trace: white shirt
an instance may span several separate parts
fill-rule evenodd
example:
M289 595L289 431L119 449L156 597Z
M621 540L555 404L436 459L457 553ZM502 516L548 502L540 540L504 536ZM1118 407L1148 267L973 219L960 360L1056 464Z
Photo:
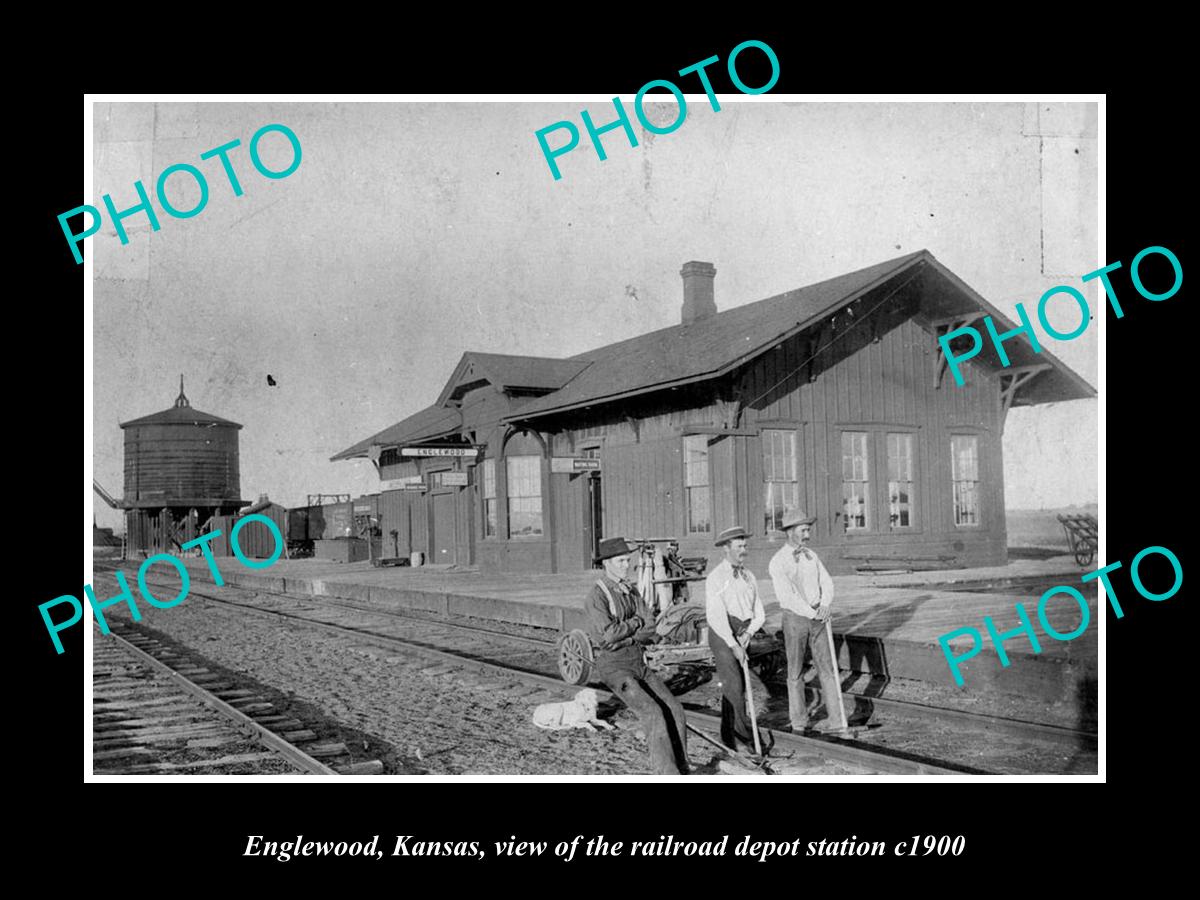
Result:
M798 559L795 554L798 549L788 542L772 558L769 568L777 599L781 607L808 618L814 618L817 606L828 607L834 598L834 588L832 578L815 553L809 548L802 548Z
M765 611L757 590L757 581L748 569L743 569L740 577L735 577L732 567L728 560L724 560L706 577L706 615L709 629L731 647L738 644L730 628L729 617L745 620L749 619L748 633L752 634L761 628L765 620Z

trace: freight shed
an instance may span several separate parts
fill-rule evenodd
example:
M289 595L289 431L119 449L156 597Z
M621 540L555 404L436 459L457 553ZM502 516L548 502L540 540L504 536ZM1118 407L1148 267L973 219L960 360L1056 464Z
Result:
M230 541L232 533L239 520L252 514L264 516L274 523L285 542L288 531L288 509L269 500L266 495L261 495L257 501L234 515L213 516L204 532L220 530L219 534L209 544L215 556L234 556ZM275 554L277 543L269 527L260 521L250 521L241 526L238 532L238 546L244 556L253 559L267 559ZM280 549L280 554L285 555L285 547Z
M248 502L240 498L238 433L242 425L193 408L185 394L181 377L179 394L171 408L120 424L124 432L124 497L120 504L126 511L127 548L129 553L179 552L180 545L202 534L201 526L212 516L233 514Z
M478 563L483 570L553 572L588 568L600 537L678 538L684 556L713 556L712 537L731 524L745 525L753 535L748 566L761 573L784 537L779 529L784 509L797 504L816 517L813 540L831 570L845 572L869 562L936 568L1003 564L1007 559L1001 436L1010 407L1095 397L1095 389L1046 350L1036 354L1025 335L1005 343L1012 364L1004 368L990 344L964 367L965 386L956 387L937 342L939 335L989 314L1003 331L1014 326L927 251L921 251L784 294L717 313L712 264L694 261L684 264L681 324L563 359L465 352L435 404L333 456L333 460L369 457L380 472L382 537L404 551L421 549L431 562Z

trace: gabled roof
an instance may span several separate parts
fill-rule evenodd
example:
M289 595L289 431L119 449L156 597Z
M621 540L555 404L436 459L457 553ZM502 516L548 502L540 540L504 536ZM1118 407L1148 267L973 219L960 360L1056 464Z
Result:
M261 512L272 508L279 509L286 509L282 505L269 500L270 499L264 496L259 500L248 506L240 510L240 515L247 515Z
M122 429L133 426L165 424L185 424L206 425L211 424L228 426L239 429L244 427L240 424L190 407L173 407L162 411L119 424Z
M553 391L559 389L588 365L586 361L540 357L483 353L468 351L463 355L437 401L437 406L445 405L473 386L486 381L501 391Z
M220 417L192 408L183 390L183 376L180 375L180 392L173 406L162 411L119 424L122 429L132 426L170 424L223 425L241 429L242 425Z
M559 391L523 404L508 420L515 421L720 375L756 356L821 317L830 314L875 287L931 258L924 250L758 302L748 304L684 325L675 325L571 357L591 364Z
M1037 376L1021 386L1011 404L1015 406L1029 406L1045 403L1097 397L1097 391L1081 376L1044 348L1046 339L1043 335L1038 342L1043 348L1037 353L1024 333L1003 343L1009 359L1009 366L1003 366L982 322L977 319L970 324L981 334L981 352L970 360L972 364L981 365L1002 374L1015 375L1023 370L1039 370ZM927 319L951 313L951 318L965 318L971 316L990 316L999 332L1011 331L1016 325L973 289L926 251L928 277L922 282L922 301ZM1025 302L1024 306L1031 317L1036 303ZM935 343L936 352L942 356L941 346ZM952 384L951 376L945 375L946 382Z
M366 456L372 444L383 447L414 443L457 434L462 422L461 414L457 408L445 408L436 404L424 409L331 457L331 461Z
M546 391L546 395L525 399L502 421L515 422L723 376L794 335L822 321L872 291L919 277L922 326L932 329L932 323L976 314L989 315L1003 330L1011 330L1014 324L924 249L894 259L685 324L675 325L563 359L465 352L436 404L334 456L333 460L366 455L371 444L398 445L457 434L462 422L458 409L444 407L469 387L487 382L502 390ZM1096 397L1096 389L1046 350L1035 353L1025 336L1004 344L1011 361L1010 373L1021 367L1035 367L1040 370L1010 403L1020 405ZM1004 371L987 337L972 363Z
M937 286L931 295L926 318L945 313L989 315L1007 331L1014 324L924 249L864 269L729 310L686 324L676 325L589 351L570 359L591 363L559 391L525 402L504 421L514 422L721 376L833 314L869 292L917 273L926 279L921 284ZM1022 389L1014 405L1024 405L1097 396L1094 387L1046 350L1035 354L1026 337L1006 343L1012 368L1042 365L1046 370ZM1004 369L986 336L982 351L973 361L996 370Z
M457 408L448 404L471 386L486 382L501 390L534 391L554 391L587 366L585 361L472 352L465 352L460 360L438 399L434 404L335 455L330 461L366 456L371 445L392 446L416 443L457 434L463 418Z

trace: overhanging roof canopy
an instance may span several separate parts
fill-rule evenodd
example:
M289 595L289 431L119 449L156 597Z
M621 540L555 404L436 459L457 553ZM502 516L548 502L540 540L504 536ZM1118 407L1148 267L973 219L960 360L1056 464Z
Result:
M454 408L448 409L435 404L424 409L333 456L330 461L369 456L370 447L377 445L382 448L426 441L457 434L462 422L460 411Z

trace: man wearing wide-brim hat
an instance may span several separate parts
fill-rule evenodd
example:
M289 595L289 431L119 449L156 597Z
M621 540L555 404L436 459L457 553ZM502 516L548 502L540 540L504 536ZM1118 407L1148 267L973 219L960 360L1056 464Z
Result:
M689 770L686 747L686 720L682 706L659 676L645 664L643 646L658 641L654 616L635 587L627 579L633 549L622 537L600 540L596 559L604 565L604 575L594 585L586 601L589 637L593 645L596 674L638 717L646 732L651 767L655 774L687 774Z
M843 731L847 725L829 621L834 597L834 582L817 554L807 546L815 519L799 509L786 510L781 524L788 540L769 562L769 571L782 612L782 622L788 674L787 681L790 720L794 733L810 727L802 672L807 652L811 652L819 676L827 717L815 731Z
M751 636L761 628L765 620L765 611L758 593L756 578L744 566L748 536L744 528L737 526L723 530L714 543L723 550L724 558L706 577L706 615L709 633L708 639L722 688L721 738L725 745L737 751L753 752L753 732L746 706L744 674L742 665Z

